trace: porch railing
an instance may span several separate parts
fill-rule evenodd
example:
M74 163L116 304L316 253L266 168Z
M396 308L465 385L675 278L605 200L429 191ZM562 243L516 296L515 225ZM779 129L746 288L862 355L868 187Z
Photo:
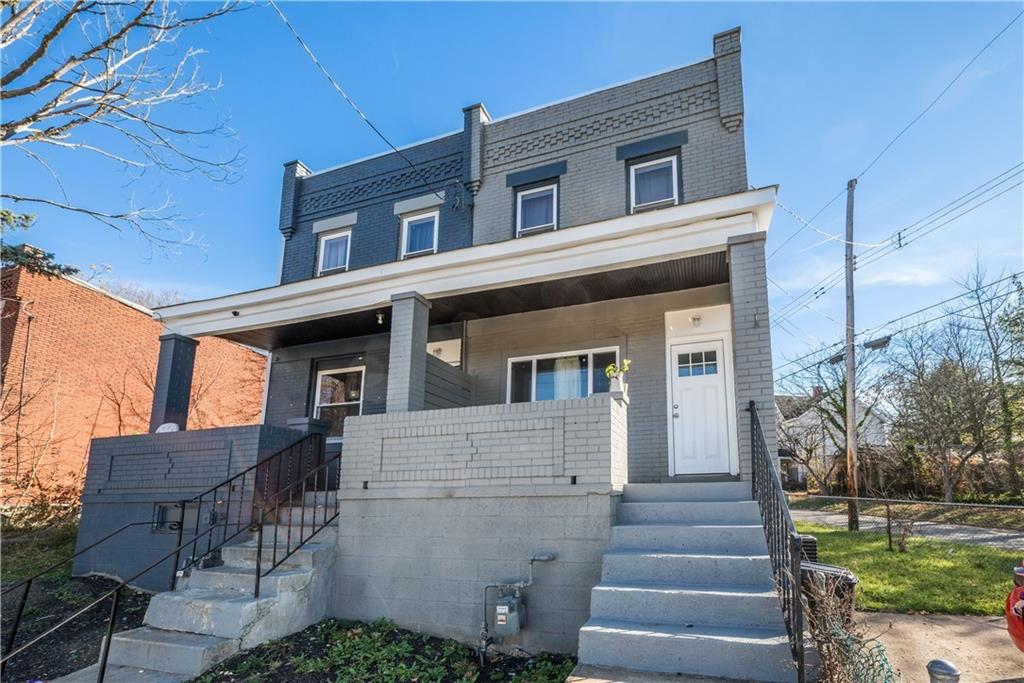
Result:
M172 591L184 572L202 563L247 531L257 535L253 593L258 599L262 580L340 515L337 494L340 472L340 453L324 459L324 435L312 433L191 499L179 502L179 518L171 525L177 532L175 548L46 631L15 647L19 623L33 580L131 527L144 524L151 525L152 520L127 524L37 575L5 590L5 594L24 586L11 632L4 641L4 651L0 661L0 673L9 661L109 599L110 607L97 673L97 683L103 683L121 595L130 584L174 558L169 586ZM263 525L268 522L274 523L269 569L263 567L266 536ZM191 538L182 541L188 508L196 511ZM278 537L282 507L290 508L283 547ZM298 525L294 520L293 507L300 507ZM312 494L312 505L307 505L307 494ZM204 500L209 508L204 516ZM307 519L306 508L313 508Z
M801 584L801 537L797 532L791 516L776 462L767 445L754 401L749 402L751 431L752 471L752 493L759 506L773 573L779 595L792 653L797 667L798 681L802 683L806 680L804 636L804 606Z

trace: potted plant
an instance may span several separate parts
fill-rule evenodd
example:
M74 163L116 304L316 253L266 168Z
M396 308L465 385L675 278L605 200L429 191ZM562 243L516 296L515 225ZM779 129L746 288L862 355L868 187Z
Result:
M610 392L621 392L624 396L627 391L627 385L624 379L624 375L629 371L631 361L628 359L624 359L618 364L609 364L605 369L605 374L611 380Z

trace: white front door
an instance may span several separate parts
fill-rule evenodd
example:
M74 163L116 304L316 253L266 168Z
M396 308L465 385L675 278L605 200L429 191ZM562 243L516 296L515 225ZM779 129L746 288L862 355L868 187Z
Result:
M672 345L670 366L671 410L674 474L699 474L728 473L730 456L728 414L723 341L716 341Z

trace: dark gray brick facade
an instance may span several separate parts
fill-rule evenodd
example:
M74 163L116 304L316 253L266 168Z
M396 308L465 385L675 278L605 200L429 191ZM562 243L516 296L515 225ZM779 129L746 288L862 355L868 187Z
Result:
M76 548L82 549L129 522L154 522L158 504L189 499L222 482L302 437L302 432L278 427L256 425L169 433L103 438L92 441L82 501L82 511ZM128 579L175 548L176 535L144 524L127 529L74 560L73 575L96 573ZM153 590L168 589L173 560L167 560L138 579L134 585ZM198 514L209 515L211 505L204 504Z

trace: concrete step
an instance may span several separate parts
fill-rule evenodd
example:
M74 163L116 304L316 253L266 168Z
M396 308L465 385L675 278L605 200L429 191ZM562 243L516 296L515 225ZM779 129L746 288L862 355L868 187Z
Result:
M610 545L612 549L649 549L673 551L698 551L719 554L759 554L767 551L763 528L759 525L685 525L663 524L628 524L612 526Z
M195 570L178 585L182 588L227 589L252 594L255 587L255 563L251 566L231 566L227 565ZM260 595L270 597L287 590L300 590L311 581L311 569L307 567L295 567L288 565L282 565L267 575L262 577L260 583Z
M620 523L675 523L698 524L761 524L760 512L756 501L728 501L724 502L623 502L618 505L618 519Z
M261 596L258 601L250 591L243 592L227 589L199 588L187 588L157 594L151 598L144 620L145 625L161 630L193 633L228 639L241 638L251 624L272 608L278 598Z
M644 671L712 676L772 682L796 681L796 671L785 630L689 625L645 624L591 618L580 630L579 661L583 665L616 667Z
M108 664L118 666L180 674L192 677L239 651L239 641L215 636L164 630L144 626L139 628L115 634L111 642Z
M737 482L656 483L652 484L625 484L623 495L623 502L683 502L687 501L698 502L739 501L752 499L751 482Z
M291 567L316 567L331 559L333 551L333 547L327 545L328 538L324 537L324 542L308 543L302 546L289 557L282 566ZM257 540L251 540L243 543L224 547L221 551L221 557L226 566L255 567ZM272 534L264 538L262 560L264 571L269 568L273 557L273 538ZM281 559L287 551L283 538L279 535L279 543L277 547L277 560ZM324 534L330 533L330 530L325 530L313 538L317 541Z
M296 506L279 509L277 524L285 528L290 524L294 529L304 525L308 529L317 526L322 526L336 514L333 504L329 506L320 505ZM328 526L337 526L338 519L327 522Z
M602 582L687 583L715 586L743 586L749 589L762 590L774 590L774 580L768 554L737 555L691 552L622 549L605 552L602 565Z
M785 628L775 589L733 588L683 584L656 584L603 582L592 589L591 600L591 617L619 621L710 625Z
M270 524L264 525L263 532L263 541L265 545L271 545L276 542L280 548L287 546L292 549L304 543L317 542L324 543L337 537L337 526L329 526L318 528L308 524L304 529L296 522L291 528L285 523L276 525Z
M304 496L304 504L308 506L322 506L327 505L333 507L337 500L337 491L316 491L318 492L307 491Z

